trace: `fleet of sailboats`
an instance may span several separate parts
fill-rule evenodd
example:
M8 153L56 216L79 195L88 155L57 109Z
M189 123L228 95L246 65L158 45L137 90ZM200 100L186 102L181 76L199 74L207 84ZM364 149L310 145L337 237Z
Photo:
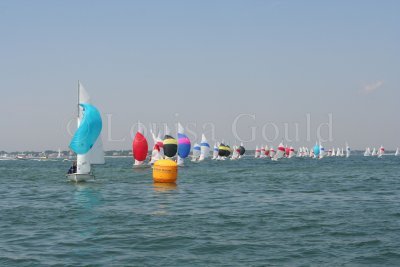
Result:
M99 110L91 103L90 96L80 82L78 82L78 100L77 129L72 138L69 146L71 151L76 154L76 161L67 176L68 179L75 182L85 181L95 178L93 171L93 165L105 163L103 147L101 136L102 126L102 120ZM176 159L178 166L184 166L184 161L192 151L191 161L198 162L206 160L210 154L210 145L204 133L202 134L200 144L195 143L191 149L191 142L189 138L185 133L184 127L179 123L177 125L177 140L172 136L167 125L165 125L165 134L162 140L160 131L157 136L150 130L153 142L151 153L149 158L148 165L144 164L148 157L149 145L144 133L143 126L139 123L138 130L133 139L132 144L132 153L134 161L133 167L148 166L161 159ZM295 150L292 146L285 145L281 142L278 146L277 151L267 145L256 146L254 158L269 158L276 161L283 158L304 157L309 157L321 159L325 157L344 157L349 158L351 154L350 147L346 141L345 148L333 148L326 151L322 143L317 141L315 145L311 150L307 146L299 147L297 154ZM240 159L244 155L246 150L241 142L240 146L235 145L231 148L229 145L222 143L215 143L212 152L212 160L224 160L228 158L232 160ZM385 150L382 145L378 150L367 147L364 152L364 156L376 156L381 157L385 154ZM57 158L61 158L61 149L58 149ZM400 154L398 147L394 155L399 156Z

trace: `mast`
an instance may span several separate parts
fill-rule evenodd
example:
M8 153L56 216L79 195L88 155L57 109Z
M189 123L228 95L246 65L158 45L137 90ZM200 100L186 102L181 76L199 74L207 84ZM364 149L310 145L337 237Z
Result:
M78 114L77 112L78 115L77 116L79 121L80 111L79 107L80 97L80 92L79 79L78 81L78 96L77 100L78 99L77 108Z

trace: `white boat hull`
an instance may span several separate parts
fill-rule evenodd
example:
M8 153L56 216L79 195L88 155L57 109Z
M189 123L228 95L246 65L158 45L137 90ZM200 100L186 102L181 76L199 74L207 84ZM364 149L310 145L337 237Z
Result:
M92 180L96 178L95 177L92 173L86 174L79 174L75 173L73 174L67 174L66 176L69 181L74 182L84 182L88 180Z

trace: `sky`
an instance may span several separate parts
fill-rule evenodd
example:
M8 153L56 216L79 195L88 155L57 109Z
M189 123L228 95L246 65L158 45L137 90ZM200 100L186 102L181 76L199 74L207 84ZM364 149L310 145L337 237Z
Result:
M244 1L227 0L213 1L122 1L30 1L0 1L0 68L1 78L0 151L67 149L75 126L78 79L82 82L103 117L103 140L105 149L129 149L138 121L142 123L150 140L149 129L152 125L162 129L166 122L176 136L174 126L178 121L186 127L193 144L198 141L203 131L210 141L223 140L231 145L243 141L249 149L262 144L276 145L282 140L291 146L312 145L321 138L326 147L341 146L346 142L354 149L384 145L388 150L400 146L400 127L398 121L398 104L400 97L400 28L400 1L310 1L262 0Z

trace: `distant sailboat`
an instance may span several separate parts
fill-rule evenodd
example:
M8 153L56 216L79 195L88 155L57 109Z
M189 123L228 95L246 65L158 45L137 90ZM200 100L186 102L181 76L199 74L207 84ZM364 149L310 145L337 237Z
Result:
M399 153L399 148L397 148L395 154L395 156L399 156L400 152Z
M271 146L269 155L271 159L275 157L276 152L272 146Z
M281 142L278 147L276 154L274 155L273 160L275 160L275 161L280 159L284 157L285 153L285 148L282 142Z
M270 149L267 144L264 149L265 151L265 156L267 157L271 156L269 155L270 153Z
M61 158L61 149L59 147L58 152L57 158Z
M316 143L313 149L314 154L313 152L314 159L315 158L319 158L320 150L320 148L317 142Z
M201 146L199 144L195 143L193 147L192 154L192 160L190 161L194 162L198 161L201 154Z
M334 146L332 149L331 156L336 156L336 152Z
M289 148L289 153L288 158L291 158L295 156L295 152L293 147L291 145Z
M258 146L256 146L255 154L255 158L260 158L260 154L261 152Z
M371 156L371 151L369 147L367 147L364 153L364 156Z
M201 142L200 145L201 151L199 161L203 161L205 159L209 156L210 146L204 134L202 134Z
M213 153L212 160L216 160L218 157L218 145L219 144L215 143L213 149Z
M234 144L231 158L231 160L237 160L239 158L239 154L238 147L235 145Z
M377 153L376 148L373 148L371 155L372 156L377 156Z
M342 156L341 155L341 153L340 148L337 148L336 155L338 157Z
M239 149L239 158L243 157L243 155L244 155L246 150L245 149L243 143L241 143L241 144L238 149Z
M260 158L265 158L266 157L265 152L265 148L262 144L261 146L260 153Z
M346 158L348 158L350 156L351 152L350 148L347 142L346 143Z
M154 143L151 156L151 160L149 163L149 164L153 164L158 160L163 159L164 155L163 154L163 141L161 140L161 136L160 132L156 138L155 134L151 131L151 133L153 140Z
M134 161L134 167L138 167L142 165L143 165L148 153L148 144L147 140L143 134L143 129L141 124L139 122L138 126L138 130L136 134L132 143L132 150Z
M170 132L168 127L166 124L165 129L165 135L163 140L163 144L164 156L167 158L172 158L176 156L178 149L178 143L176 139L170 135Z
M79 81L78 83L78 114L77 121L78 127L71 141L69 146L73 152L77 153L77 162L76 173L66 174L69 180L77 182L95 178L91 168L91 164L104 164L104 154L102 141L100 136L102 128L102 120L99 112L96 107L90 104L90 99L89 95Z
M379 150L378 155L379 158L383 156L385 152L385 150L383 146L381 146Z
M187 135L185 135L183 126L179 123L178 124L178 157L177 162L178 166L183 166L184 164L184 159L189 156L191 145L191 143Z
M319 159L322 159L325 155L325 149L321 143L320 141L319 146Z

